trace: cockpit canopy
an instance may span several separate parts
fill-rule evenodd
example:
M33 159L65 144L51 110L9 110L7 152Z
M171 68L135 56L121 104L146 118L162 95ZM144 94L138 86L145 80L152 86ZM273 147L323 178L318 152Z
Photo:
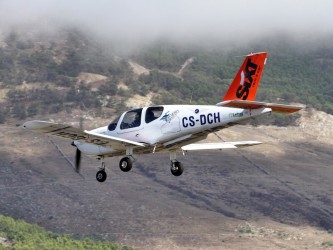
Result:
M161 106L157 106L159 107L151 107L147 108L145 118L145 122L148 123L149 123L157 119L162 115L164 108Z
M121 121L120 120L121 116L118 117L109 124L108 129L110 131L114 131L117 127L118 123L120 122L120 129L122 130L132 128L139 127L141 126L142 118L143 114L145 118L144 121L147 125L148 124L157 119L162 115L164 108L163 106L155 106L153 107L148 107L147 109L143 109L143 108L127 111L123 116L123 117Z
M142 124L141 123L142 107L141 109L132 110L127 112L126 113L124 116L120 125L120 129L125 129L138 127Z

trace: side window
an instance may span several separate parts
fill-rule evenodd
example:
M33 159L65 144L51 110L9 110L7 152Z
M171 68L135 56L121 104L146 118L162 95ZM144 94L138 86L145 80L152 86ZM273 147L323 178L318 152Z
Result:
M149 123L155 120L161 116L163 112L164 107L149 107L146 112L145 121L147 123Z
M118 122L120 118L120 116L118 117L111 122L108 126L108 130L111 131L115 130L117 126Z
M132 110L127 112L124 116L120 126L120 129L126 129L130 128L139 127L141 124L141 119L142 109L135 109L137 110Z

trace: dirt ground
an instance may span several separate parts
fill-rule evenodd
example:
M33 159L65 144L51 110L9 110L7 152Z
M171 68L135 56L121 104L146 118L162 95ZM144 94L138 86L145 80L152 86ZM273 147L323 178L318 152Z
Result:
M296 127L253 126L237 126L229 128L209 137L209 141L259 140L264 144L245 149L195 153L179 156L185 167L183 175L179 177L171 176L169 164L169 156L165 154L138 156L133 168L129 173L122 173L118 167L118 158L107 159L108 180L104 183L98 183L94 177L99 166L98 160L86 157L82 159L82 176L77 174L46 136L32 133L12 124L0 125L0 210L2 214L25 220L55 232L72 234L79 237L87 235L99 239L113 239L127 245L145 249L333 249L333 189L332 185L333 175L332 156L333 136L333 118L325 113L310 111L303 112ZM67 142L55 139L55 141L72 160L76 150ZM94 125L105 122L95 120Z

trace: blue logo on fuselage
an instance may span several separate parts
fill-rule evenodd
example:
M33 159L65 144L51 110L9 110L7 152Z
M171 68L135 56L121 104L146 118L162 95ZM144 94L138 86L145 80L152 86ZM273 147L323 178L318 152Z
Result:
M169 111L165 113L160 119L161 120L167 122L168 120L169 115Z

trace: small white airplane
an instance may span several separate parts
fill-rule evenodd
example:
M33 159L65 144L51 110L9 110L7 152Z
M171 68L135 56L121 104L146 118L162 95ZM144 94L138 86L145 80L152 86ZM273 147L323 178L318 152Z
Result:
M262 143L257 141L222 142L216 143L194 143L206 138L208 134L237 124L241 124L251 119L273 112L277 112L289 114L298 111L305 107L261 102L254 101L267 57L266 52L248 54L222 101L214 105L159 105L135 109L125 112L107 126L88 131L78 129L68 125L37 120L24 123L24 128L49 135L71 140L73 146L77 147L75 165L77 173L80 169L81 152L95 157L102 162L95 178L100 182L104 182L107 177L105 170L105 157L124 156L119 162L119 166L122 171L127 172L131 170L135 154L142 154L162 152L170 152L171 172L174 176L180 176L183 172L183 164L177 160L177 152L184 152L196 150L228 149L256 145Z

